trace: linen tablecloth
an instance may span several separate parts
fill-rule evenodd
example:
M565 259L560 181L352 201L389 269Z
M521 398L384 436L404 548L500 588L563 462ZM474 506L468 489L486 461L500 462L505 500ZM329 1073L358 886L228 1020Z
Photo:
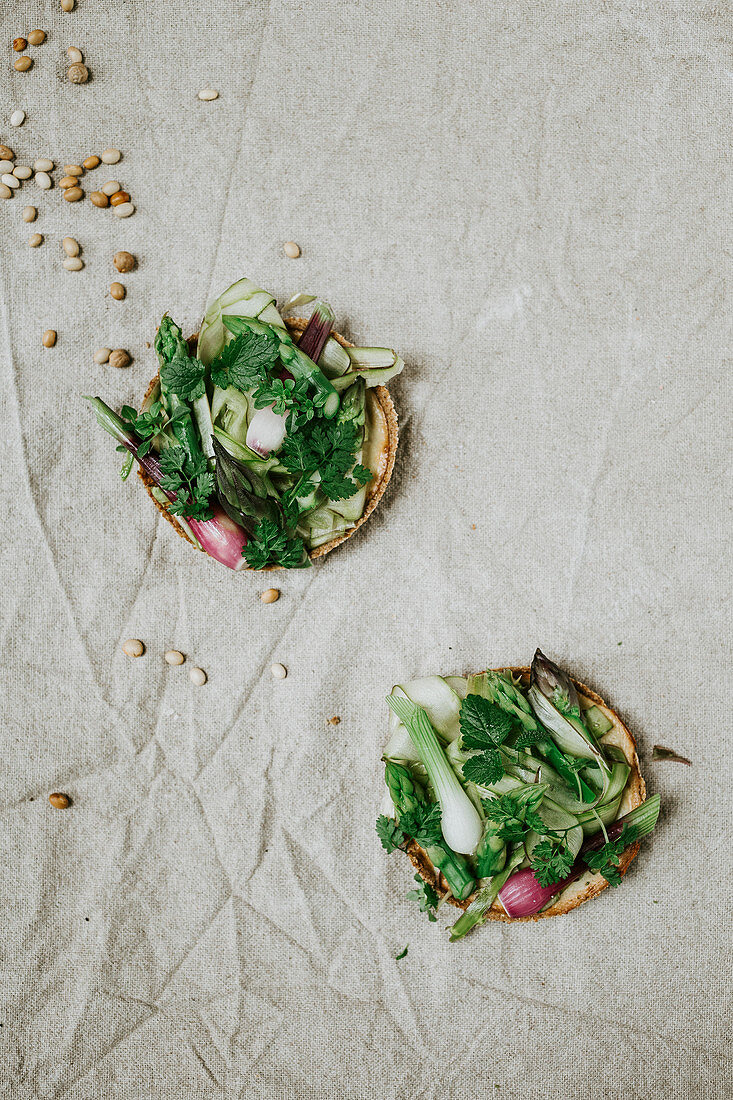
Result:
M421 2L80 0L68 15L53 0L3 5L6 73L0 88L1 138L24 164L48 155L60 166L116 145L123 159L82 179L87 197L74 205L30 182L2 204L2 660L0 1097L77 1100L220 1097L400 1100L728 1096L729 943L729 644L730 286L732 10L700 2ZM138 402L157 365L148 344L164 310L193 332L207 298L246 274L284 300L295 291L315 291L334 305L340 331L359 343L397 347L408 365L391 387L402 426L397 468L385 500L363 531L313 569L267 577L231 573L189 548L151 506L135 477L120 483L118 455L80 395L97 393L114 406ZM662 817L623 885L563 918L532 924L486 926L456 946L405 897L413 875L404 857L384 855L375 835L389 687L413 675L528 663L537 644L616 706L637 736L649 791L662 793ZM125 221L91 205L87 193L112 176L131 194L137 213ZM48 33L28 73L13 72L10 40L38 26ZM125 372L92 362L96 347L127 348L135 360ZM66 80L66 47L81 48L92 77L82 86ZM63 270L62 236L80 241L84 270ZM691 758L692 767L650 761L655 742ZM118 248L135 253L137 270L118 277L110 261ZM143 639L147 654L134 661L120 651L126 637ZM161 655L172 646L187 654L183 668L168 668ZM275 579L283 597L266 607L257 595ZM53 789L74 800L63 812L47 803ZM107 293L115 277L128 288L122 303ZM200 689L186 675L197 664L209 675ZM33 226L19 216L27 202L40 210ZM281 249L292 238L303 251L294 262ZM7 125L16 107L28 114L22 128ZM47 328L59 332L55 348L40 346ZM273 661L288 667L284 682L270 676Z

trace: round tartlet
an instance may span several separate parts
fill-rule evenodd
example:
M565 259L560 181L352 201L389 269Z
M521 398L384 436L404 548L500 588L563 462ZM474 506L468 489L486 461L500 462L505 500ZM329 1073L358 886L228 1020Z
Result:
M573 679L583 708L595 704L612 724L612 728L599 739L602 744L613 744L622 751L631 769L618 811L619 817L641 804L646 798L646 787L640 771L638 755L634 737L618 715L593 690ZM486 914L489 920L506 922L523 921L535 921L543 918L566 914L584 902L597 896L609 885L603 876L589 870L562 891L547 908L532 916L512 918L505 911L497 899ZM427 854L413 839L405 848L413 865L425 881L452 905L463 910L467 909L476 893L463 900L457 900L449 892L442 875L437 874ZM637 842L624 851L620 859L619 872L623 877L639 849ZM529 683L530 671L529 667L513 667L510 671L516 676L521 675L523 684Z
M362 514L350 530L309 552L311 560L322 557L352 536L370 516L383 496L392 475L399 438L397 416L390 393L385 386L379 385L366 390L366 413L369 425L369 438L367 442L367 452L363 460L374 475L367 488L365 508ZM194 546L193 542L182 526L163 503L157 500L153 494L154 483L140 466L138 474L154 504L181 537ZM292 318L285 322L290 333L297 342L305 329L307 322L299 318ZM149 383L144 399L144 404L149 402L159 384L159 373ZM335 331L330 334L344 347L354 346ZM193 354L196 348L197 334L188 340ZM282 568L276 565L265 566L266 571Z

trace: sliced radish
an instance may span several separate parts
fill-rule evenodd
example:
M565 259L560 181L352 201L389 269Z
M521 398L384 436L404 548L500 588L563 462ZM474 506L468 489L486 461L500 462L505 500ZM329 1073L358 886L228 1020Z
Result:
M262 457L266 458L272 453L278 451L282 445L286 432L286 416L274 413L271 405L256 412L249 424L246 437L246 445Z

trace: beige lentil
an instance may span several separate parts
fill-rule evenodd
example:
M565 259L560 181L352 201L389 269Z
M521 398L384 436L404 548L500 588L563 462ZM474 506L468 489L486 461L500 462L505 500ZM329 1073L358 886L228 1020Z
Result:
M25 120L26 116L25 111L18 109L11 114L10 119L10 125L17 128L21 126Z
M76 176L70 175L66 175L59 180L59 187L66 189L76 187L78 186L78 180Z
M278 663L271 665L271 673L274 678L279 679L285 679L287 676L287 670L284 665Z
M54 792L49 795L49 802L54 808L61 809L67 808L72 804L69 796L61 792Z
M183 664L185 660L184 654L176 650L170 650L165 652L164 659L169 666L179 666Z
M283 250L288 257L293 259L298 258L301 254L301 250L297 243L292 241L287 241L283 246Z
M14 169L13 161L9 160L0 160L0 174L11 172L12 173Z
M128 656L136 658L142 656L145 650L143 642L138 639L127 639L122 645L123 652Z
M27 55L23 55L14 61L14 69L19 72L25 72L31 69L33 65L33 60Z
M29 166L23 165L17 165L12 170L13 174L20 180L27 180L32 176L33 172Z
M101 188L101 192L108 197L110 197L120 191L121 191L121 184L116 180L109 180Z
M11 173L4 173L0 176L0 180L9 188L16 189L20 187L20 181Z
M189 670L189 677L192 683L197 686L203 686L207 681L207 676L204 670L198 667L195 667Z
M28 242L29 246L33 248L39 247L43 242L43 235L39 233L34 233L29 237Z
M116 300L123 300L126 295L126 290L123 284L117 282L113 282L109 289L111 297Z
M198 94L199 100L208 102L216 100L220 93L214 89L202 89Z
M57 338L57 334L55 330L50 329L45 331L42 337L42 343L45 348L50 348L55 345Z
M130 202L125 202L114 207L114 213L117 218L126 218L132 215L135 211L135 206Z
M99 365L105 364L109 361L111 353L111 349L107 348L99 348L94 354L94 362Z
M4 184L0 182L0 198L4 199L8 199L12 197L13 193L12 189L8 187Z
M46 38L46 34L43 30L35 29L29 33L28 40L31 45L37 46L43 44Z
M75 4L75 0L60 0L61 10L66 13L73 11Z
M69 271L78 271L84 268L84 262L78 257L67 257L63 262L63 267Z
M87 170L91 170L99 166L101 162L99 157L95 155L91 155L83 160L83 167Z
M63 198L68 202L75 202L83 198L84 193L81 187L75 186L71 186L64 191Z
M279 598L281 594L279 589L274 588L270 588L261 592L260 597L261 601L266 604L270 604L276 602Z
M118 163L120 160L122 155L119 149L112 147L103 151L101 155L101 159L104 164L110 165Z
M135 266L135 257L129 252L124 250L116 252L113 258L113 264L117 271L121 273L127 273L133 270Z
M83 175L84 170L82 166L78 164L68 164L64 166L64 170L67 175L79 177Z
M95 191L90 194L90 201L96 206L101 208L109 206L109 199L105 194L99 191Z
M84 59L82 51L71 45L67 50L67 56L70 62L75 63L81 63Z
M131 357L127 351L123 349L114 349L109 356L109 362L112 367L119 368L124 368L128 367L131 361Z
M67 256L72 257L78 256L80 252L80 245L75 239L67 236L62 239L62 247Z
M54 167L54 163L51 159L45 158L40 158L35 161L33 166L35 171L48 172L52 171Z
M21 37L18 37L13 40L12 44L13 50L17 52L22 53L28 44L25 38Z
M34 207L29 205L23 208L22 214L23 220L28 223L33 222L37 216L37 209Z
M53 181L46 171L36 171L35 180L40 189L51 189Z
M4 144L0 144L0 158L12 160L14 159L15 155L14 151L8 146Z

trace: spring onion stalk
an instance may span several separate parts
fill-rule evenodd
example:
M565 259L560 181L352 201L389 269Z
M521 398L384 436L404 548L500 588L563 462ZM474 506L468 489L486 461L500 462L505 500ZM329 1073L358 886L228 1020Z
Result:
M246 568L246 561L242 555L248 539L245 531L237 524L218 506L214 506L212 520L200 520L186 516L186 522L206 553L219 562L236 571ZM126 448L169 500L174 500L176 495L160 488L160 481L163 476L159 461L154 452L150 451L141 456L138 450L141 440L100 398L87 396L95 410L98 423L120 444Z
M454 942L461 939L471 930L487 921L489 911L500 891L524 857L522 845L518 845L510 857L506 867L479 890L471 903L450 930L449 941Z
M481 818L447 760L425 711L407 698L392 695L387 697L388 705L406 727L425 767L441 808L441 827L444 839L454 852L470 855L476 850L483 832Z
M508 916L513 918L531 916L540 911L554 897L589 869L584 859L584 854L603 846L607 839L602 832L584 841L570 874L564 879L545 887L540 885L530 867L518 871L508 879L497 895ZM652 832L657 822L660 806L660 795L655 795L608 826L606 832L609 840L613 840L620 836L625 826L633 826L635 831L634 843Z
M305 329L297 345L313 362L317 364L328 340L333 327L334 315L330 305L319 299L314 306L313 311Z
M526 732L533 733L544 732L542 725L535 716L525 695L515 686L510 673L488 671L477 677L473 677L468 689L484 696L518 720ZM567 758L549 737L545 737L532 746L553 766L555 770L576 792L580 786L580 796L583 802L591 803L595 801L596 794L582 777L578 777L576 772L568 766Z
M442 873L454 897L462 900L468 897L475 888L476 883L465 860L450 849L446 844L429 843L423 844L419 841L435 868ZM408 769L402 765L387 762L385 768L385 780L399 820L400 816L406 814L427 802L424 793Z

